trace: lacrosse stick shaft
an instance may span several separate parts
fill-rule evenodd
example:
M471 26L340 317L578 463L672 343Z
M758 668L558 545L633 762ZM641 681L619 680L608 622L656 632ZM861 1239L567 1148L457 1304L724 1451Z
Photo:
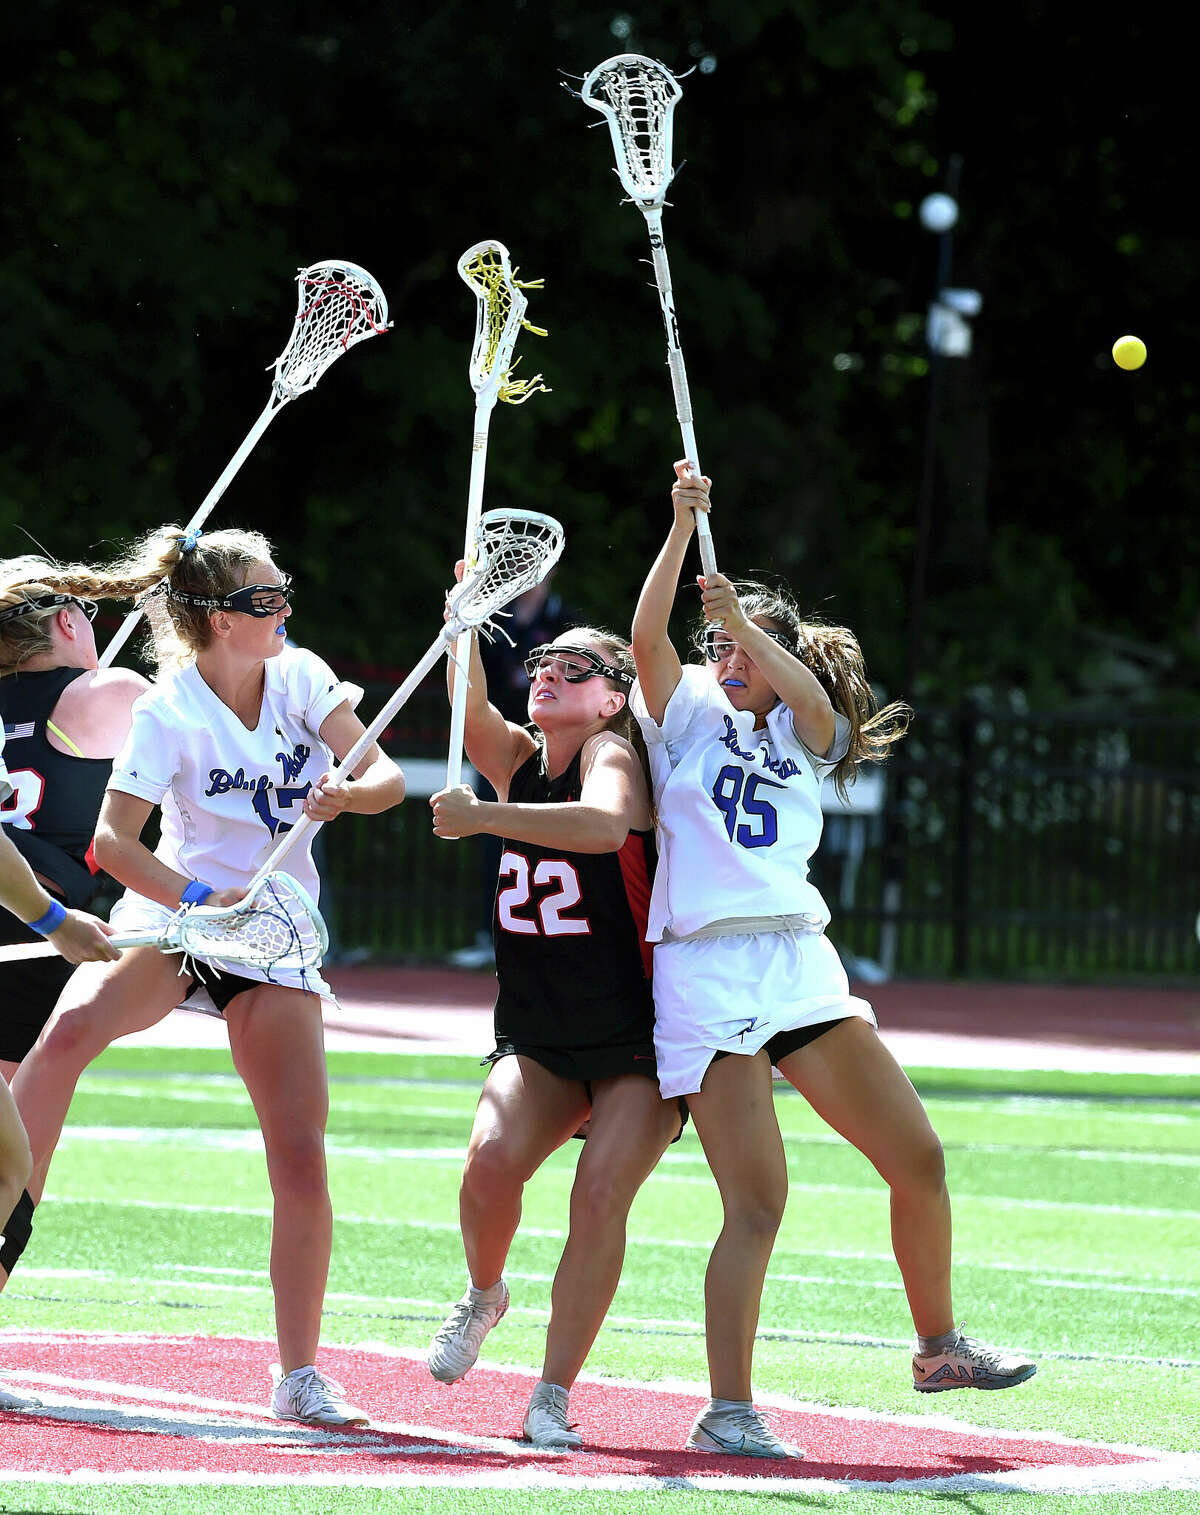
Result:
M276 414L290 396L281 396L274 390L271 399L184 530L185 534L200 529ZM136 628L144 612L140 605L129 612L98 660L98 668L109 667Z
M449 643L445 635L440 635L340 762L331 771L331 786L340 785L344 776L350 775L366 753L379 738L401 708L448 648ZM305 833L320 823L303 814L282 839L255 875L249 887L252 891L265 876L277 870Z
M694 464L698 473L702 473L694 429L690 393L680 340L669 265L662 230L662 210L658 205L643 208L651 246L653 268L666 330L669 369L685 457ZM716 571L715 550L707 517L703 511L695 511L699 549L704 573L708 576Z
M481 393L476 404L474 437L469 484L464 558L469 558L477 532L481 513L490 422L497 394L493 388L491 395ZM468 629L459 634L454 653L459 672L453 690L446 776L446 788L455 787L461 782L467 696L469 684L466 674L470 661L472 632Z
M48 941L19 943L0 946L0 962L16 961L55 956L59 955L55 947ZM140 933L126 936L109 936L108 941L114 947L120 949L158 944L159 938L155 933Z

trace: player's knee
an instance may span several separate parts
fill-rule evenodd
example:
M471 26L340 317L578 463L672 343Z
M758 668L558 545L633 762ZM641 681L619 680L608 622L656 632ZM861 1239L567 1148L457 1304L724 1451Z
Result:
M305 1199L318 1199L327 1194L327 1171L322 1134L319 1129L309 1130L298 1127L282 1135L266 1138L268 1169L273 1192Z
M4 1225L2 1241L0 1245L0 1266L8 1276L28 1244L31 1235L34 1204L28 1190L24 1190Z
M623 1222L628 1212L633 1197L626 1187L615 1182L612 1175L606 1172L577 1177L571 1196L571 1224L574 1229L600 1230L614 1222Z
M782 1222L786 1201L786 1189L764 1188L753 1192L740 1195L725 1205L725 1226L735 1230L748 1239L774 1238Z
M47 1024L31 1056L36 1056L40 1063L53 1064L80 1072L103 1048L104 1044L97 1041L94 1021L84 1006L56 1013Z
M486 1200L489 1195L521 1186L525 1179L508 1144L496 1137L489 1137L471 1145L464 1169L462 1184L464 1191L473 1198Z
M939 1192L944 1188L946 1179L946 1166L943 1146L935 1132L930 1129L918 1140L907 1146L903 1151L902 1160L889 1180L893 1188L924 1192L929 1191Z

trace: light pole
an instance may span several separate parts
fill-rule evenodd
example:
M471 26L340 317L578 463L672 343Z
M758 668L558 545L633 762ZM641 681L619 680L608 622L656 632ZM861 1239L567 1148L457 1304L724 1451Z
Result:
M938 238L934 291L928 308L925 332L929 366L929 380L923 462L918 501L910 594L907 678L908 696L912 698L921 666L930 541L938 468L938 444L947 359L963 359L970 355L972 343L970 320L980 312L983 298L977 290L950 287L954 230L959 215L958 192L963 159L956 153L949 158L944 190L927 196L919 207L920 224Z

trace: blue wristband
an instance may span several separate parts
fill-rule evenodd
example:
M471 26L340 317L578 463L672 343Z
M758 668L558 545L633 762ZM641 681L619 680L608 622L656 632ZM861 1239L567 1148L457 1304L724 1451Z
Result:
M61 903L52 899L49 907L43 915L35 921L28 923L28 928L43 936L48 936L62 925L67 916L67 911Z
M182 892L180 903L198 905L203 904L214 892L212 887L198 881L190 881Z

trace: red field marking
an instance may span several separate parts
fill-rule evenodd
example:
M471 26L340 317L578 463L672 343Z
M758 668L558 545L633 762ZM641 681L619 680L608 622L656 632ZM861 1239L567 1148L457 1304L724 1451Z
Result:
M322 1430L276 1421L264 1412L274 1345L246 1339L13 1332L0 1334L5 1388L40 1396L45 1408L1 1415L0 1481L121 1475L127 1480L220 1481L231 1478L277 1482L504 1482L515 1486L560 1481L720 1483L755 1478L885 1483L1000 1475L1061 1474L1064 1488L1083 1470L1121 1469L1152 1482L1158 1453L1031 1435L1017 1435L940 1422L773 1407L769 1416L781 1435L806 1449L803 1462L765 1463L680 1450L702 1400L686 1392L592 1380L577 1383L570 1406L589 1450L570 1454L541 1453L517 1440L534 1375L481 1368L453 1388L434 1383L421 1359L383 1351L323 1347L319 1363L373 1418L375 1427L354 1431Z

